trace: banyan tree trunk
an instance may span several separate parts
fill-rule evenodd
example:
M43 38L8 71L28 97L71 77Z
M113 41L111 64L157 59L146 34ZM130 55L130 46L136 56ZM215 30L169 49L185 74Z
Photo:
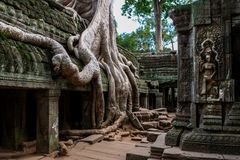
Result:
M93 128L101 128L106 127L122 118L126 116L126 110L132 113L132 109L137 110L139 105L138 96L138 89L135 77L135 72L136 68L124 56L119 53L116 42L116 37L113 14L112 13L112 0L66 0L61 3L72 8L81 16L85 18L86 17L92 21L90 23L84 32L79 36L74 36L69 38L68 47L71 51L73 51L76 57L83 61L86 67L89 66L91 70L86 71L86 77L90 75L92 76L87 79L91 81L93 88L92 119L92 124ZM106 103L104 100L101 80L100 67L106 72L109 81L108 94L108 99ZM76 77L75 85L82 85L82 80ZM83 6L87 8L85 12ZM90 17L95 12L94 17ZM87 3L90 7L85 6ZM95 7L97 11L93 11Z

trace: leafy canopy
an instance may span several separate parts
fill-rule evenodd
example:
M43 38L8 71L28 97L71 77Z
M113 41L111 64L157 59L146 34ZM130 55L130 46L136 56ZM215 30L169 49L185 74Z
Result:
M140 27L134 32L130 33L124 33L118 36L117 40L119 45L120 45L129 50L133 52L155 52L155 40L154 36L155 32L154 25L154 17L153 4L153 0L125 0L125 4L122 7L122 15L135 19L140 23ZM171 44L173 45L176 35L176 33L172 23L170 19L168 18L170 10L180 5L190 4L192 0L158 0L162 2L162 32L163 46L165 50L169 50L170 49L165 47Z
M140 20L142 17L151 16L153 15L153 0L125 0L125 4L122 7L122 13L124 16L128 16L128 18L136 17ZM163 11L165 14L165 19L168 15L168 12L173 8L179 5L183 5L191 3L191 0L160 0L158 1L162 1L162 7Z

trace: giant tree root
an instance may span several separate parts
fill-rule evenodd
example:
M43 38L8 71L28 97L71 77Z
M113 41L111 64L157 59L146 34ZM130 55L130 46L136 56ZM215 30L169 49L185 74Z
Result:
M114 123L114 124L105 128L99 129L92 129L76 130L64 130L60 131L60 134L67 136L85 136L95 134L101 134L105 135L111 132L113 132L117 130L123 123L126 118L126 114L122 114Z

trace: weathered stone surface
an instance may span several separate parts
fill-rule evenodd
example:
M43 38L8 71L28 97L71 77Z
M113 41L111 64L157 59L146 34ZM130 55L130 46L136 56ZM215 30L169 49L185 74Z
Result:
M38 117L37 122L37 152L42 153L50 153L54 151L58 148L59 129L58 127L59 123L58 114L58 103L60 94L60 90L50 90L46 91L39 91L39 92L37 96L38 101L37 108Z
M183 135L181 149L183 150L199 152L212 153L231 154L239 154L240 146L240 138L239 134L233 134L209 133L205 133L200 131L197 131L186 134L184 137Z
M164 128L171 127L171 122L167 120L160 120L159 123L159 128Z
M165 115L161 115L157 118L159 118L159 120L167 120L169 118Z
M162 83L170 81L176 81L177 77L177 59L176 54L172 54L166 53L168 54L154 55L146 55L139 56L138 61L140 65L140 77L145 80L156 80Z
M141 141L143 139L141 137L135 136L136 137L132 137L131 140L136 141Z
M164 133L160 135L159 135L155 142L151 145L151 156L159 156L161 157L163 153L164 150L168 148L170 148L170 146L166 146L165 143L165 138L166 134Z
M104 138L104 136L100 134L94 134L96 135L92 135L80 140L82 142L86 142L92 144L94 144L103 140Z
M159 122L157 121L152 121L150 122L145 122L141 123L144 129L146 130L150 128L158 128Z
M155 132L148 132L147 136L147 140L150 142L155 142L159 135L163 134L165 133Z
M150 156L150 150L149 148L145 148L137 147L127 153L126 160L147 160Z
M130 135L130 132L126 131L127 132L120 132L120 134L122 137L126 137Z
M182 6L173 11L171 15L178 34L178 44L179 48L178 53L178 104L176 118L173 123L174 128L169 131L166 136L166 144L173 146L180 146L182 150L210 153L217 153L216 156L201 157L203 159L223 159L217 155L221 153L230 154L240 154L239 149L239 134L239 123L238 112L239 108L238 104L239 98L239 70L237 69L239 65L239 24L239 5L240 1L224 1L218 0L214 1L206 0L200 0L194 2L192 6ZM185 159L201 159L199 153L194 154L190 153L179 153L167 158L172 159L178 157ZM234 79L236 86L232 85ZM231 71L233 76L228 75ZM231 16L236 14L237 11L237 16Z
M113 138L117 141L122 141L122 136L121 135L117 135Z
M23 150L23 152L29 154L36 153L36 140L28 142L23 142L22 146Z
M149 142L145 136L143 139L142 137L141 143L149 143Z
M240 156L236 155L223 155L224 160L240 160Z
M160 132L160 130L155 128L150 128L146 131L155 132Z
M210 154L194 152L190 152L182 151L178 148L176 147L171 147L173 148L166 149L164 150L163 155L163 159L165 160L180 159L178 160L183 159L194 160L222 160L224 159L223 155L217 154Z

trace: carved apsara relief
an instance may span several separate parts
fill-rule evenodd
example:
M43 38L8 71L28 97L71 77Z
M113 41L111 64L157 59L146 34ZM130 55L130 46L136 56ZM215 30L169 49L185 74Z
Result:
M200 93L199 94L202 98L211 99L217 99L219 95L219 90L217 82L218 64L219 60L218 59L218 54L214 48L214 42L210 39L206 39L202 44L202 49L199 55L199 89Z

